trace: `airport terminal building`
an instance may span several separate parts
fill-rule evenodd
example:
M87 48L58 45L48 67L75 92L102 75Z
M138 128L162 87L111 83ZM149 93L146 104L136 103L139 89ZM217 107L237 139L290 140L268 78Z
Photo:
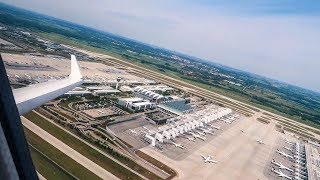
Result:
M118 104L121 106L125 107L133 111L139 111L148 109L152 109L156 107L157 106L153 103L149 101L145 100L141 98L122 98L118 100Z

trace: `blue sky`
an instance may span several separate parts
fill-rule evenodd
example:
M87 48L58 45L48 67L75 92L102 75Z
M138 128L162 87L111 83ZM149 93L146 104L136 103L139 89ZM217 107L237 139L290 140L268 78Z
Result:
M320 12L320 1L314 0L239 0L235 1L219 0L164 0L160 1L150 0L119 0L115 1L107 0L57 0L53 1L37 0L20 1L16 0L0 0L2 2L78 23L141 41L203 58L229 66L286 82L320 92Z
M268 15L273 14L290 14L295 15L299 14L304 15L319 15L319 11L320 1L310 0L240 0L236 1L220 0L202 0L194 1L188 0L188 3L195 5L199 4L212 7L221 7L229 10L240 12L246 14L254 14L252 15L264 14Z

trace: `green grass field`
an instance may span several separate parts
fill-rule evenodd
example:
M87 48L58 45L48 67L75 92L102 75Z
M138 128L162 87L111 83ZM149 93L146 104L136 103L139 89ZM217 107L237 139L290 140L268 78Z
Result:
M62 179L69 180L74 179L73 176L71 176L66 172L60 168L56 164L49 160L39 152L30 146L29 145L29 149L33 162L33 163L37 171L44 177L49 180L52 179Z
M50 179L75 179L74 177L81 179L100 179L100 178L77 162L72 159L38 136L26 128L24 130L28 143L32 146L29 146L30 152L36 168L45 178Z
M33 112L32 112L25 114L25 117L46 131L69 146L99 165L103 168L105 169L116 176L122 179L141 179L140 177L123 167L113 161L89 146L54 125Z
M109 154L111 156L124 164L128 167L132 169L137 172L143 176L144 176L150 179L160 179L157 175L152 172L151 172L127 157L120 154L110 149L106 148L105 149L100 146L96 146L102 150L106 150L104 151ZM45 110L38 110L38 112L42 112L42 114L46 112ZM116 144L114 142L109 140L109 144L110 143L114 145ZM104 137L103 139L105 139Z

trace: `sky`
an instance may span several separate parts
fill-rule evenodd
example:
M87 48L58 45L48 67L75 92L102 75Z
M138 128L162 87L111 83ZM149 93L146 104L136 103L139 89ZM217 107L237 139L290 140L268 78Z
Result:
M239 0L235 1L225 0L116 0L57 0L53 1L45 0L0 0L2 2L91 27L168 49L177 51L232 67L289 83L320 92L320 0Z

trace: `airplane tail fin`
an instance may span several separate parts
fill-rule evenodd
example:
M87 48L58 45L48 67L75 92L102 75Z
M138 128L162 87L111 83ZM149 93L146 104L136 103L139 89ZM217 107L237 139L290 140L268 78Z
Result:
M71 72L69 76L69 78L77 80L81 79L82 77L80 70L80 68L77 62L75 55L71 55Z

